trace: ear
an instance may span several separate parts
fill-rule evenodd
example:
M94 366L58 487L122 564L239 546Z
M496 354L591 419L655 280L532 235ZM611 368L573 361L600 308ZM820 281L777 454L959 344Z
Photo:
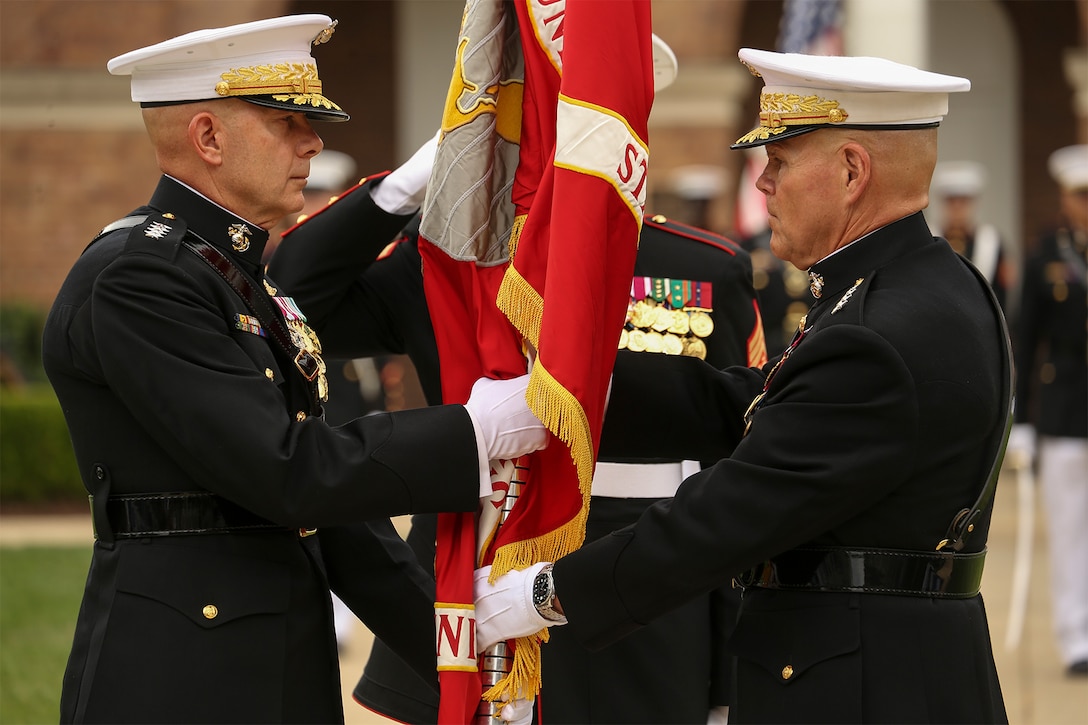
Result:
M872 166L871 157L867 149L859 143L853 142L848 142L841 147L840 152L845 178L845 191L850 201L855 201L868 186L871 181Z
M222 139L223 128L221 120L215 115L207 111L202 111L191 118L187 130L187 135L190 143L200 158L208 164L216 166L221 165L223 160Z

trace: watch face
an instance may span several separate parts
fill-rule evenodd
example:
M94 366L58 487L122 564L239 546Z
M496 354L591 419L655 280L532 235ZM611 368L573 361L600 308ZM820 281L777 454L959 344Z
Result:
M533 602L536 607L540 607L547 603L549 596L547 577L546 573L537 574L533 587Z

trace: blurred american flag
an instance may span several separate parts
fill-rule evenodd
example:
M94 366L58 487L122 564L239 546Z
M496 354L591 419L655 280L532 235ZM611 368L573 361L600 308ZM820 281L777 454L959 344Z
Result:
M842 22L842 0L785 0L777 44L777 51L788 53L801 53L813 55L843 55Z
M776 51L788 53L802 53L812 55L843 55L842 27L843 13L842 0L784 0L782 17L780 23ZM741 238L746 239L765 231L767 227L766 199L753 185L763 169L766 157L761 147L747 151L739 185L734 218L734 227Z

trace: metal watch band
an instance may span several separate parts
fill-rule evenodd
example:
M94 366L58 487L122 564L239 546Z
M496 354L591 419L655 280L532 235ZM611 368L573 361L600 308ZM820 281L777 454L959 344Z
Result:
M544 618L550 621L561 621L566 618L553 608L555 590L551 564L547 564L536 576L533 583L532 594L533 604L539 614Z

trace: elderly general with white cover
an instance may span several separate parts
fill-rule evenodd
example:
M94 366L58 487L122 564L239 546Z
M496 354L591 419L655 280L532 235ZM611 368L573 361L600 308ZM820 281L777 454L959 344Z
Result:
M659 356L632 356L618 362L600 448L602 455L662 456L719 461L685 480L672 499L652 506L639 521L556 561L509 573L489 585L486 568L477 573L478 647L559 624L591 648L605 646L685 601L732 580L745 590L730 650L736 657L736 688L730 723L1007 722L979 586L997 474L1010 420L1011 373L1004 321L986 282L942 240L933 237L923 216L937 155L937 127L948 110L949 93L968 91L969 81L874 58L818 57L742 49L739 57L764 83L759 124L733 147L765 145L769 161L755 185L766 195L774 254L808 272L813 303L788 350L763 368L714 369L696 358L660 362Z

